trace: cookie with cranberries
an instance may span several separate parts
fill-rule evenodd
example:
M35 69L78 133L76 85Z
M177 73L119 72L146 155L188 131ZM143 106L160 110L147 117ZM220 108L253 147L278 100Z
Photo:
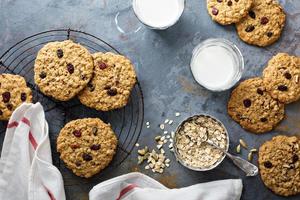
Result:
M1 74L0 77L0 120L5 120L3 121L9 120L14 110L23 103L31 103L32 101L32 93L31 89L27 86L25 79L22 76L9 74Z
M228 113L232 119L239 123L243 128L251 132L259 134L267 132L272 130L284 117L284 104L272 98L270 94L266 92L266 88L261 78L251 78L240 83L233 91L231 95L230 99L228 103Z
M57 150L60 154L60 157L64 162L68 168L72 170L74 174L78 176L88 178L98 173L108 166L112 160L116 152L117 145L118 141L116 136L112 129L110 124L107 124L97 118L85 118L83 119L73 120L65 125L60 132L57 141Z

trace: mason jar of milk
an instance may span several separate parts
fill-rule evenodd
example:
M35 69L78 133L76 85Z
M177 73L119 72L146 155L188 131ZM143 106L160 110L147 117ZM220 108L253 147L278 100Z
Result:
M185 0L133 0L132 4L134 12L138 19L144 24L150 28L153 29L163 30L168 28L173 25L178 21L182 14L184 10L185 4Z
M218 38L220 39L208 39L196 46L193 52L190 67L195 80L202 86L212 91L223 91L229 89L235 85L240 79L242 75L244 68L244 60L242 55L240 51L236 45L229 41L224 39Z

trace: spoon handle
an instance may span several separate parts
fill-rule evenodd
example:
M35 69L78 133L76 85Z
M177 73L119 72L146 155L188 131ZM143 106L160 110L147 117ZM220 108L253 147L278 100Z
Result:
M258 167L244 159L240 158L242 157L234 156L223 149L219 147L211 141L209 140L207 140L207 144L208 143L216 148L220 150L224 153L232 160L234 164L246 173L246 176L256 176L258 173Z
M257 166L256 166L253 164L244 159L243 159L240 157L231 155L231 154L227 152L226 155L232 160L234 164L246 173L246 176L255 176L257 175L259 170L258 170Z

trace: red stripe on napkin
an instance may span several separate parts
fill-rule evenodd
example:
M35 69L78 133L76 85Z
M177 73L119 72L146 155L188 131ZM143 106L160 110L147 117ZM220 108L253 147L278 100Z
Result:
M11 128L16 127L18 126L18 122L14 121L10 123L7 125L7 128Z
M36 149L38 145L36 141L31 132L29 132L29 140L35 150L36 150Z
M138 186L134 184L131 184L129 185L123 189L121 191L119 197L115 200L120 200L122 198L129 192L135 188L138 187Z
M50 190L44 186L51 200L56 200L54 196Z
M29 133L29 140L35 150L37 148L38 144L33 136L32 132L30 130ZM30 126L31 125L30 120L24 117L23 117L21 121L27 125Z
M30 126L30 122L27 118L23 117L21 121L27 125Z

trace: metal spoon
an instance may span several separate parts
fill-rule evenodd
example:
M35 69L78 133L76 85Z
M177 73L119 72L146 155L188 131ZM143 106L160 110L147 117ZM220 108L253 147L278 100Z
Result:
M241 158L237 156L234 156L221 148L215 144L215 143L208 139L207 135L206 138L203 139L202 142L205 142L210 145L218 149L228 156L233 162L234 164L246 173L246 176L255 176L257 175L259 170L258 170L257 166L254 165L246 160Z

